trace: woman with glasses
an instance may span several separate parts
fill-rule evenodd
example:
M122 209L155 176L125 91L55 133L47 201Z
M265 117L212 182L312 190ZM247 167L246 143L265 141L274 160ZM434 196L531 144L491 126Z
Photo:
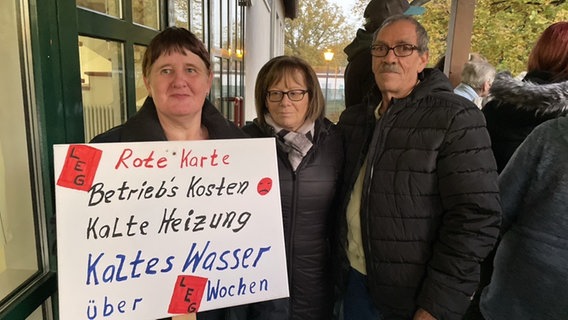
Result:
M333 123L324 117L325 101L315 72L303 59L291 56L280 56L272 59L262 67L258 74L255 89L255 97L257 117L252 123L242 129L252 137L272 137L276 139L284 232L285 240L290 298L261 302L232 309L239 319L269 319L273 320L286 319L331 319L333 303L333 282L331 278L330 244L331 226L335 206L336 194L343 163L343 152L340 136Z

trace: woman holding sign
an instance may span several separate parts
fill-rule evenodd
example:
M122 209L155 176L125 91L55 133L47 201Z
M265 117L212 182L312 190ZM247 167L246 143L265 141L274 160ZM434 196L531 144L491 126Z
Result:
M209 54L203 43L192 33L185 28L170 27L159 33L150 43L145 52L142 63L145 85L149 94L141 109L131 118L123 124L109 130L95 137L91 142L97 143L110 142L130 142L219 139L242 138L246 136L232 123L226 120L223 116L207 98L212 84L213 75ZM225 319L225 310L216 310L197 314L197 320L218 320ZM175 317L174 319L194 319L194 314Z
M269 319L273 320L304 319L330 319L332 311L333 291L330 269L330 240L335 197L343 164L343 154L340 136L333 123L324 117L325 101L315 72L303 59L290 56L279 56L271 60L261 68L256 80L255 97L257 116L253 123L242 129L252 137L274 137L277 142L277 151L283 221L286 250L290 298L274 300L252 304L231 309L238 319Z

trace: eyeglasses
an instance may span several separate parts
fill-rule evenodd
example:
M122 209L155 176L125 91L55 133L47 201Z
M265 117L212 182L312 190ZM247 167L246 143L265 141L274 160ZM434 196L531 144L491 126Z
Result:
M371 45L371 55L377 57L383 57L387 56L389 51L392 50L395 56L399 57L403 57L410 56L414 50L419 50L419 47L409 44L402 44L391 47L381 44L377 45Z
M289 100L294 101L298 101L302 100L304 96L308 91L309 90L293 90L289 91L268 91L267 93L267 97L270 102L279 102L283 100L284 95L287 95Z

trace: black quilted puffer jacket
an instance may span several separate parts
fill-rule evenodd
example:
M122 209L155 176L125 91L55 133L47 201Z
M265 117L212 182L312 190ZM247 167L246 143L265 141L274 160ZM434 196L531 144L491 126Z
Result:
M378 122L373 113L380 100L379 90L363 104L345 109L338 124L345 136L346 158L345 187L342 194L344 212L357 176L366 156L368 161L365 174L360 214L369 290L376 307L394 313L398 319L410 319L417 308L425 309L438 319L461 319L478 284L480 263L491 250L498 236L500 221L500 205L496 166L482 112L472 103L454 94L447 78L438 70L426 69L421 81L406 98L394 100ZM347 246L345 213L340 215L339 252L343 267L339 275L344 276L348 266L344 253Z
M277 152L282 211L289 285L290 298L262 302L243 307L233 308L233 312L239 308L240 315L230 319L253 320L327 320L331 318L333 303L333 287L331 259L331 239L332 226L337 208L337 197L343 166L343 149L339 131L330 121L324 118L316 120L313 145L294 173L290 165L287 154L280 146L281 141L277 138ZM275 137L272 127L255 122L242 129L252 137Z

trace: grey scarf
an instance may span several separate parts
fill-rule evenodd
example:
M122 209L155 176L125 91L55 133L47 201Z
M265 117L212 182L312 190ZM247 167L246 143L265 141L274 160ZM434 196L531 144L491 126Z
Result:
M265 116L265 120L275 131L279 145L288 155L288 159L295 172L304 157L313 146L312 139L313 141L314 122L310 120L306 120L302 126L296 131L291 131L284 129L276 124L268 112Z

